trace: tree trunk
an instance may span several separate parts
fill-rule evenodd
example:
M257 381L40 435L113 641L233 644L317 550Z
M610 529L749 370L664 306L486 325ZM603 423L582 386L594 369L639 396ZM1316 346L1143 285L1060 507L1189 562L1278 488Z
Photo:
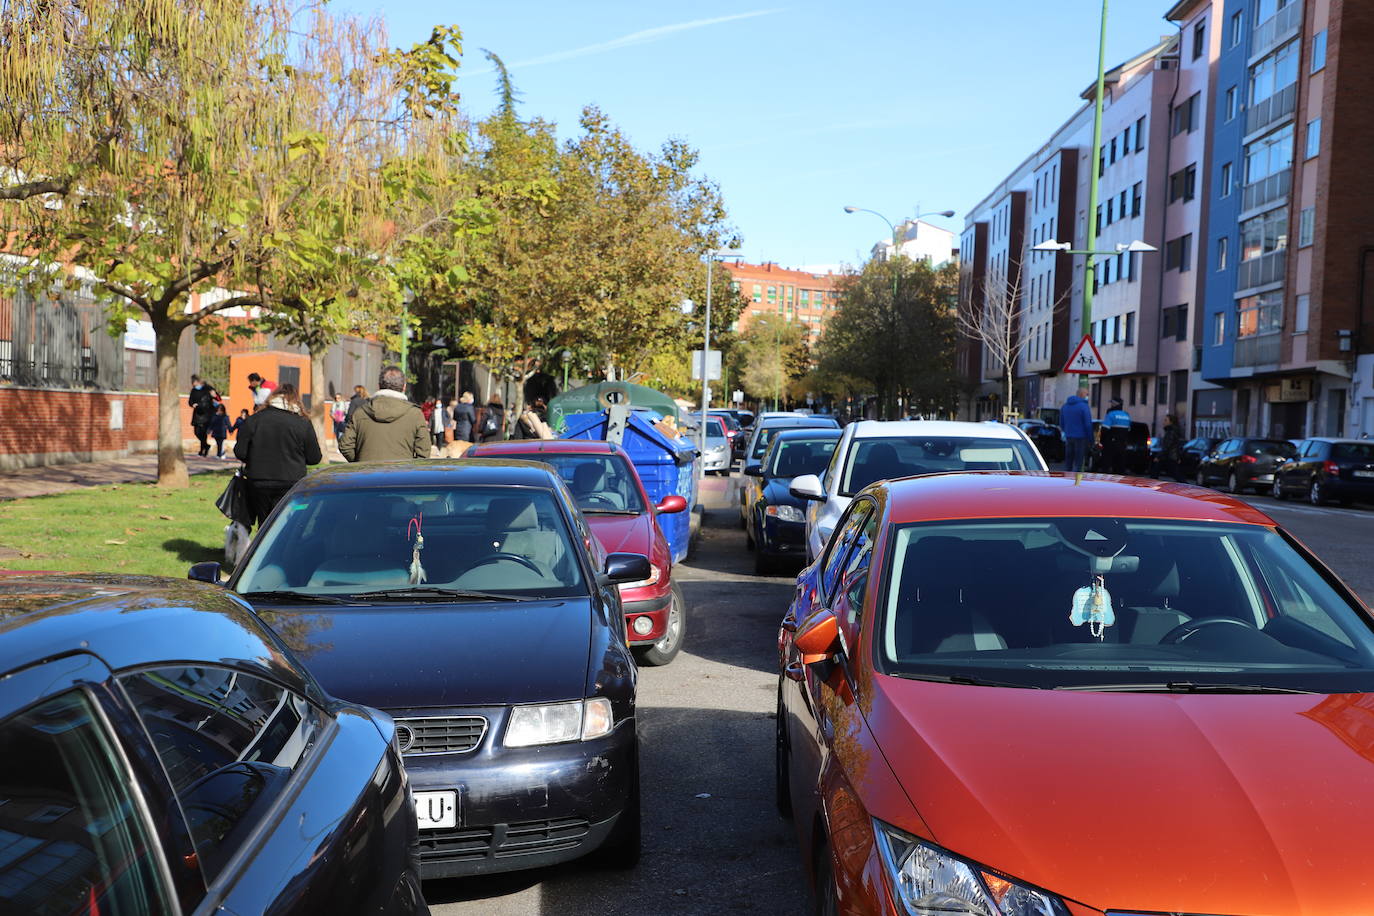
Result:
M1013 390L1013 383L1010 360L1008 360L1005 372L1005 390L1006 396L1003 419L1007 419L1011 413L1013 406L1012 402Z
M185 461L180 407L182 395L178 381L178 359L179 341L183 327L178 322L165 321L153 323L155 339L155 354L157 369L158 413L158 486L169 488L184 488L189 484Z
M325 402L326 383L324 373L324 359L328 346L312 344L308 349L310 358L311 406L307 412L322 450L326 444L325 427L327 417Z

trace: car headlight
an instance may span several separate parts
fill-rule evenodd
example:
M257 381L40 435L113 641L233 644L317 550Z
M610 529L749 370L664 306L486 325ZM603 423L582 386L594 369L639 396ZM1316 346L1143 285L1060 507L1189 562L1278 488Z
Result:
M766 515L778 518L779 520L789 522L804 522L804 516L802 512L799 508L788 505L768 505L765 510Z
M934 916L938 914L966 914L970 916L1068 916L1067 908L1058 898L1015 882L973 863L955 857L935 846L875 819L874 830L886 872L900 904L909 916Z
M595 739L610 733L614 724L612 707L609 698L597 697L581 701L513 707L503 743L508 747L525 747Z
M649 577L645 579L622 583L617 584L621 593L627 590L636 589L653 585L661 581L663 573L661 569L655 565L651 565L651 572Z

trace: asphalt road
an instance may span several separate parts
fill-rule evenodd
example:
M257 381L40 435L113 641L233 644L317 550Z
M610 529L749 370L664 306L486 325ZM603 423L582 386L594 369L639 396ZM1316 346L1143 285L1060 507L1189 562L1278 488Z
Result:
M575 862L553 868L481 879L430 882L424 888L435 916L532 916L536 914L619 916L650 914L795 914L807 911L807 891L791 826L774 812L773 761L777 625L791 597L790 577L756 578L723 478L708 480L707 511L699 541L690 558L676 569L691 613L683 652L667 667L641 669L638 708L644 807L644 853L637 870L621 873Z
M644 799L644 854L638 869L620 874L577 862L554 868L482 879L428 883L425 890L435 916L522 916L595 913L601 916L652 914L794 914L807 911L806 885L790 824L774 813L772 751L776 680L774 648L777 624L791 596L791 577L756 578L732 502L738 479L708 481L707 514L694 555L677 569L691 613L685 649L669 667L641 670L639 717ZM1256 496L1245 498L1289 529L1374 606L1374 508L1320 507Z

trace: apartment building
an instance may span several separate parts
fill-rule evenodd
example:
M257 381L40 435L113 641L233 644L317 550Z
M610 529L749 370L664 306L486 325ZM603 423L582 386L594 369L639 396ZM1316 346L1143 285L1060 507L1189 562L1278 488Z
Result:
M954 233L939 226L920 219L905 219L896 225L895 238L901 256L914 260L924 261L933 268L938 268L957 258L958 254ZM885 239L872 246L871 256L878 260L886 260L892 256L894 245L893 239Z
M1215 153L1209 193L1213 216L1208 241L1210 259L1201 357L1202 377L1220 388L1208 396L1209 422L1215 434L1250 434L1294 438L1313 435L1374 435L1374 304L1368 304L1374 258L1374 192L1368 180L1374 124L1368 113L1368 95L1374 87L1374 4L1349 0L1225 0L1213 123Z
M820 274L780 267L776 264L726 263L732 278L732 288L744 296L747 302L735 327L735 331L744 331L752 319L763 313L775 314L806 325L809 342L815 345L826 323L834 314L838 304L838 282L841 275L830 273Z

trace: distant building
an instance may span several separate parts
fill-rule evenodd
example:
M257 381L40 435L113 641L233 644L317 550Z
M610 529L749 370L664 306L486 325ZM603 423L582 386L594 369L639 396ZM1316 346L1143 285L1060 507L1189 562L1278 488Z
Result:
M822 274L785 268L772 264L726 263L732 278L732 287L748 300L735 327L737 331L744 331L753 319L764 313L774 314L806 325L809 343L815 344L829 318L833 316L838 304L837 283L843 275L829 272Z
M955 233L925 221L906 219L896 225L896 236L901 255L912 260L923 260L932 267L937 268L958 259L959 251ZM885 239L872 246L871 255L876 260L886 260L892 256L893 240Z

